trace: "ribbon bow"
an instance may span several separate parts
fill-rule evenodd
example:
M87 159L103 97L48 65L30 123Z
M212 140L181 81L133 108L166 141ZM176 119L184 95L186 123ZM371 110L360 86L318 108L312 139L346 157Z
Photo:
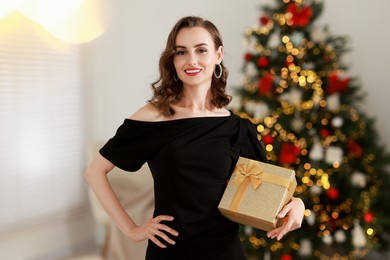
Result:
M249 178L250 182L255 190L261 185L262 181L260 177L260 175L265 171L254 161L249 161L249 163L247 164L237 164L236 167L236 173L237 173L234 179L234 182L235 186L239 186L246 178Z
M237 188L230 205L230 210L234 211L238 211L238 210L246 192L247 188L251 183L255 191L263 182L270 183L290 189L291 181L290 183L289 178L286 178L269 173L265 172L260 166L258 162L254 160L249 160L244 163L238 163L233 173L234 175L234 184Z

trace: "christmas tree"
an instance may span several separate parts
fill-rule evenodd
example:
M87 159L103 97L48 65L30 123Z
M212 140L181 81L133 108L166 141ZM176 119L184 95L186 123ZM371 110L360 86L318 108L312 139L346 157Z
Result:
M374 121L359 110L359 103L363 98L357 78L348 76L347 67L342 64L340 57L348 50L346 37L332 35L327 27L315 24L323 9L323 1L285 0L277 0L273 5L263 6L263 13L257 25L246 29L244 41L247 47L247 52L244 56L243 72L244 76L243 85L237 88L237 95L241 101L240 107L236 112L252 121L257 127L259 139L263 142L270 163L294 169L296 173L298 184L295 195L304 201L306 208L304 221L300 230L291 232L280 241L268 239L265 232L244 226L241 229L241 237L247 254L261 260L269 256L276 259L347 259L363 257L371 250L386 250L389 240L386 230L390 230L390 219L385 214L390 211L389 173L390 157L382 146L377 143L377 133L374 128Z

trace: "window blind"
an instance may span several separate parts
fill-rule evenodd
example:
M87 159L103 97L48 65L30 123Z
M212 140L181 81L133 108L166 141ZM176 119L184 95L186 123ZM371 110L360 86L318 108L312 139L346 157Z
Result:
M58 51L45 44L37 34L32 21L18 17L18 23L6 24L7 21L0 19L0 26L14 26L5 32L0 32L0 233L58 215L65 214L85 204L86 196L83 185L83 118L79 46L67 46L66 50Z

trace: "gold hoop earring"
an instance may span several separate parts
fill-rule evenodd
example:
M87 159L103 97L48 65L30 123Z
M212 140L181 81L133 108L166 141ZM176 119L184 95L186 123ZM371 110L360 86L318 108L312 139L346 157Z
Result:
M217 79L221 78L223 71L222 65L220 64L216 64L214 71L214 75ZM217 75L216 69L218 66L219 70L218 74Z

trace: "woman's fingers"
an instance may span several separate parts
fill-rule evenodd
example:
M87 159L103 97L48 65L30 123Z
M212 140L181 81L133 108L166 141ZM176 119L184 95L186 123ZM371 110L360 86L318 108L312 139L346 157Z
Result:
M267 235L270 238L275 238L279 240L285 235L289 232L299 228L301 227L301 225L303 217L303 213L305 208L302 200L301 199L293 198L291 202L286 205L283 209L278 215L278 218L282 218L283 219L283 223L281 227L276 228L268 232Z
M163 239L167 242L173 245L175 244L175 241L168 237L164 232L157 230L155 232L155 236L157 236Z
M151 235L147 238L158 246L162 248L166 248L167 246L158 240L154 235Z
M279 219L284 218L291 209L291 204L289 203L287 204L283 207L283 208L278 214L277 216Z
M172 221L174 219L173 216L163 215L159 215L159 216L154 217L156 218L152 218L152 221L156 223L158 223L162 221Z
M167 232L175 236L178 236L178 232L175 230L171 228L166 225L159 223L162 221L172 221L174 218L171 216L164 215L160 215L150 220L151 223L148 226L147 230L150 235L148 238L150 240L160 247L162 248L166 248L166 245L161 242L156 236L157 236L169 243L173 245L175 244L175 241L168 237L166 233L162 232L163 231Z
M288 223L288 222L279 227L274 229L266 233L269 238L277 238L275 239L279 240L288 232L290 228L289 228L291 224Z
M159 230L163 230L175 236L178 236L178 232L175 230L163 224L158 224L158 228Z
M277 238L277 240L279 240L285 235L289 232L294 230L300 228L300 223L293 218L288 216L284 219L288 221L283 221L283 225L268 232L267 231L267 236L270 238Z
M172 221L174 218L171 216L163 215L159 215L161 216L158 216L153 219L152 218L152 222L155 222L157 224L156 229L161 230L163 230L175 236L178 236L178 232L175 230L166 225L159 223L162 221Z

